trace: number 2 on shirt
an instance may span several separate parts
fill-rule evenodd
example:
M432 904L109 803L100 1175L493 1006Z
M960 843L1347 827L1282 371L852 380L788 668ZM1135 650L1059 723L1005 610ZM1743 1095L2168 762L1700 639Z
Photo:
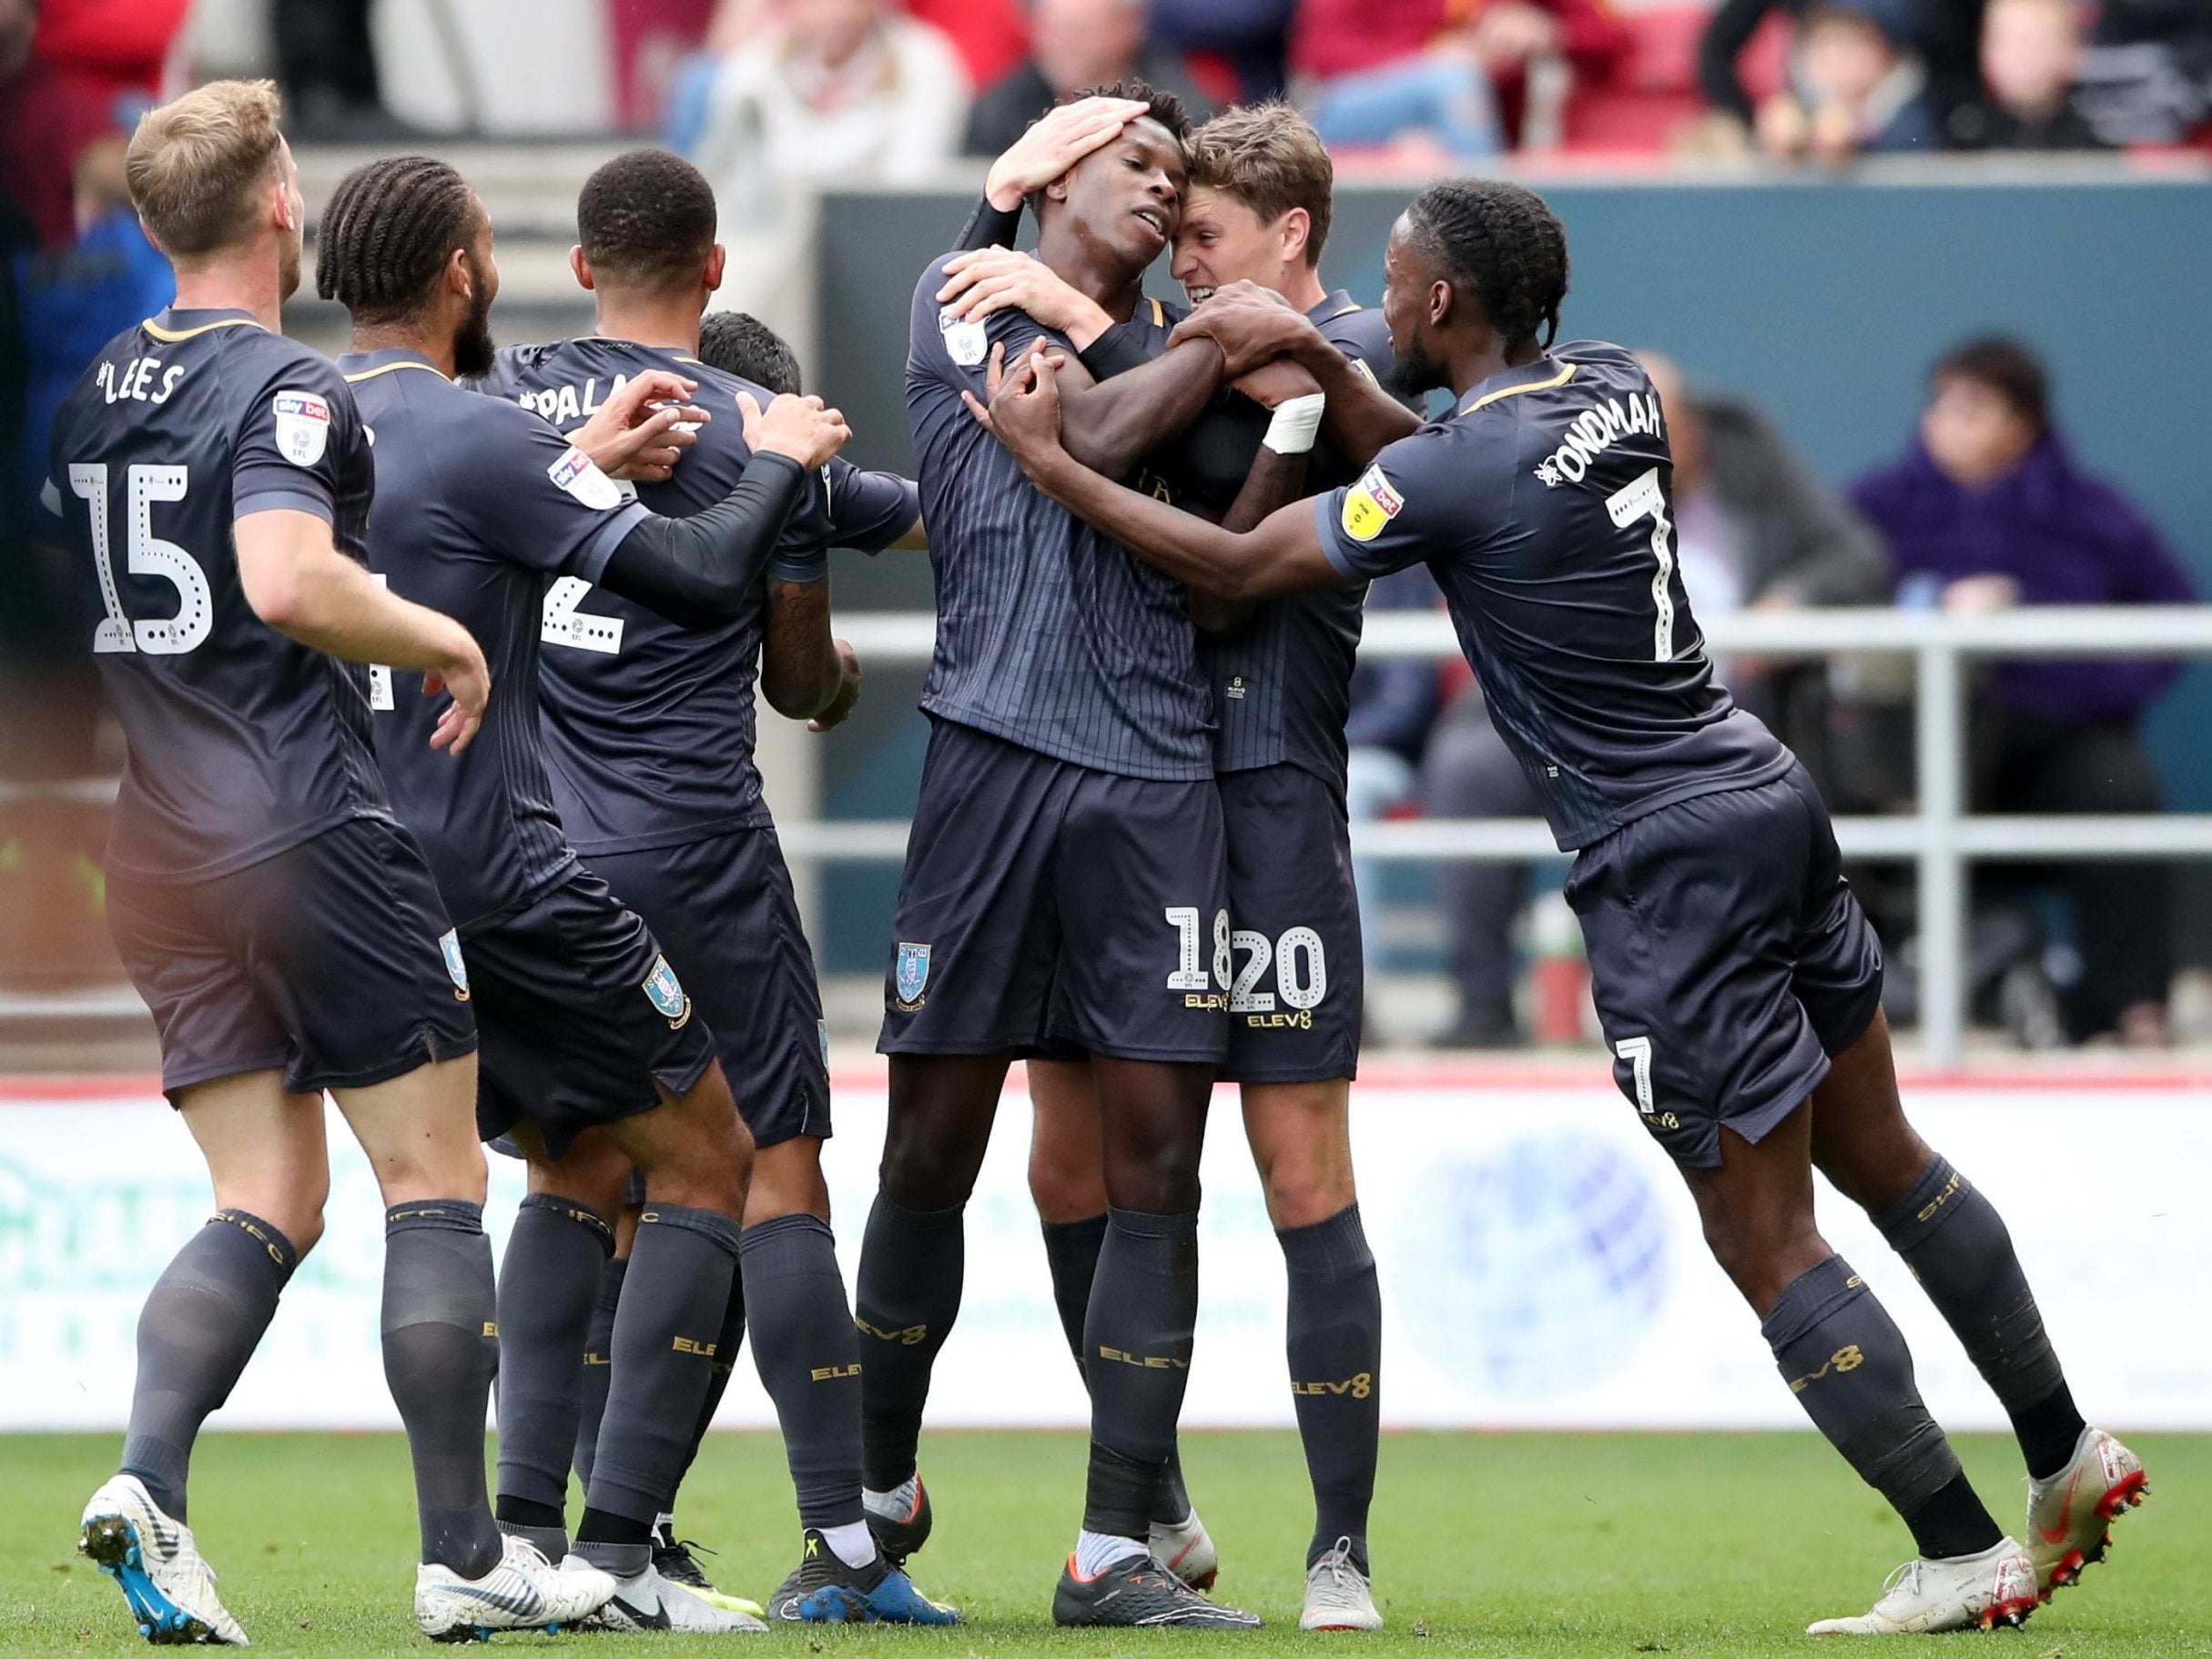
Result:
M1654 632L1654 662L1669 662L1674 654L1674 608L1669 589L1675 561L1671 541L1673 528L1666 511L1666 499L1659 484L1658 468L1651 468L1607 498L1606 505L1615 526L1625 529L1647 516L1653 521L1649 543L1658 565L1651 585L1656 614Z

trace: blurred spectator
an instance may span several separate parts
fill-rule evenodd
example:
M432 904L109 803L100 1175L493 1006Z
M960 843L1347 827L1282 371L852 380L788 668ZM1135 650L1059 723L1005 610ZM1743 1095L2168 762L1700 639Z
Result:
M1659 391L1672 457L1677 561L1695 614L1703 622L1743 609L1777 610L1880 602L1889 592L1890 567L1876 532L1814 477L1755 407L1740 400L1689 389L1670 360L1647 354L1643 359ZM1439 901L1448 919L1450 966L1459 998L1457 1019L1436 1041L1443 1047L1495 1047L1520 1041L1512 999L1516 966L1511 933L1528 885L1525 865L1454 862L1442 867ZM1478 685L1469 684L1452 701L1432 739L1423 767L1425 808L1438 818L1536 816L1541 810L1531 786L1489 722ZM1810 764L1817 759L1818 727L1825 719L1824 673L1820 664L1776 668L1740 661L1717 669L1740 703L1803 747ZM1809 710L1811 738L1793 729L1798 710Z
M1206 119L1212 111L1173 54L1147 46L1149 9L1145 0L1030 0L1030 51L1025 62L979 96L970 112L960 150L966 155L996 157L1004 152L1038 117L1065 96L1087 88L1136 77L1181 97L1194 124Z
M2204 0L2103 0L2076 92L2077 106L2102 138L2109 144L2173 144L2183 140L2212 114L2212 5Z
M1482 158L1518 140L1533 73L1547 66L1567 67L1586 79L1602 78L1626 49L1629 35L1603 0L1303 0L1293 44L1293 68L1305 84L1314 121L1330 145L1385 145L1415 136L1462 161Z
M2073 96L2084 53L2082 15L2076 0L1990 0L1984 15L1981 54L1984 97L1955 107L1946 120L1946 137L1956 147L2043 151L2103 148L2102 141L2074 104Z
M85 146L117 125L115 87L89 72L63 66L45 49L43 35L48 24L33 0L0 0L0 190L30 226L40 246L52 250L66 248L76 238L72 174Z
M384 109L370 19L372 0L274 0L270 19L280 81L287 97L287 126L297 138L348 142L389 141L414 137L414 129Z
M1381 820L1417 797L1417 768L1442 704L1438 664L1427 661L1394 659L1361 663L1354 672L1346 728L1347 748L1346 811L1353 824ZM1370 614L1390 611L1441 611L1443 597L1426 566L1418 564L1375 580L1370 586L1365 608ZM1374 987L1384 959L1377 922L1382 908L1381 871L1371 860L1355 862L1368 986Z
M1981 93L1979 43L1984 0L1854 0L1853 9L1872 19L1898 52L1916 56L1926 76L1926 102L1939 121L1958 106L1977 101ZM1803 20L1827 8L1826 0L1720 0L1699 46L1699 74L1708 101L1717 112L1733 120L1747 139L1752 136L1755 114L1752 100L1737 70L1738 58L1767 17L1780 12L1799 23L1801 42Z
M1150 36L1154 46L1175 54L1206 53L1223 60L1235 78L1234 101L1249 105L1282 96L1286 83L1288 37L1298 0L1152 0Z
M1754 133L1759 148L1770 156L1841 163L1860 153L1933 150L1937 136L1923 64L1891 35L1873 12L1852 5L1822 4L1809 8L1796 24L1791 89L1768 100L1758 111Z
M2046 380L2040 363L2017 342L1988 338L1960 346L1936 365L1917 438L1899 462L1860 480L1850 493L1887 538L1900 574L1901 601L1975 613L2018 604L2186 603L2195 600L2193 585L2152 524L2112 486L2077 469L2049 416ZM2163 811L2159 784L2137 730L2144 712L2175 678L2176 663L2140 658L1999 661L1978 689L1973 717L1975 809L1993 812L2128 814ZM2156 862L2071 864L2055 872L2070 900L2079 978L2060 986L2069 1031L2077 1039L2116 1027L2131 1044L2163 1043L2168 974L2168 870Z
M885 0L780 0L766 24L746 31L715 68L694 157L719 188L744 201L762 201L775 184L864 181L894 184L921 180L953 154L970 93L959 56L941 33L898 12ZM726 25L717 19L717 38L725 37Z
M916 19L939 29L950 40L961 56L971 86L988 86L1021 62L1027 51L1027 32L1020 0L909 0L907 9Z

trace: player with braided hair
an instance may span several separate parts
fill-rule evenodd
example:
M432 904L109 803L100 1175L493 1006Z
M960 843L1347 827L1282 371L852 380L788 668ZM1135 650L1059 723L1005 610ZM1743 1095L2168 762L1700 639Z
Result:
M398 814L421 841L466 956L482 1056L476 1126L485 1138L509 1135L530 1159L530 1186L498 1290L503 1427L522 1394L549 1412L573 1395L597 1278L632 1165L644 1174L646 1199L613 1332L609 1394L572 1560L614 1579L598 1618L611 1627L733 1633L759 1624L665 1579L653 1564L653 1524L670 1502L708 1391L737 1261L753 1149L707 1029L653 932L580 862L553 804L541 733L538 661L546 578L595 585L694 631L733 621L750 602L810 480L848 436L840 416L811 399L741 400L723 415L744 427L752 457L730 491L685 519L655 517L594 464L594 454L645 460L645 475L667 473L671 422L710 419L685 401L698 383L661 365L641 370L613 394L576 443L518 402L464 390L453 377L492 368L487 315L499 281L489 218L461 177L442 162L404 156L357 168L331 199L318 286L352 312L354 350L339 362L374 440L377 511L368 533L369 563L399 594L439 602L484 642L502 695L488 713L483 742L446 774L418 765L416 699L387 680L371 690L376 754ZM572 1430L550 1436L558 1470L528 1509L512 1509L512 1460L502 1459L500 1528L555 1558L568 1553L564 1508ZM574 1284L580 1297L517 1290L522 1282Z
M1573 867L1565 891L1580 918L1618 1086L1685 1174L1716 1258L1754 1310L1783 1376L1822 1432L1905 1521L1919 1551L1869 1613L1814 1624L1812 1634L1891 1634L2017 1623L2105 1551L2106 1522L2145 1491L2141 1462L2077 1412L2004 1225L1988 1200L1917 1136L1902 1111L1881 999L1881 947L1846 883L1826 808L1797 759L1717 684L1675 562L1666 410L1632 356L1602 341L1550 343L1569 276L1563 230L1542 200L1513 184L1466 180L1432 187L1402 215L1386 247L1384 311L1408 389L1451 388L1454 412L1413 430L1367 400L1338 442L1369 465L1357 481L1235 534L1120 487L1072 460L1059 441L1057 363L1035 353L1001 384L987 419L1042 492L1191 587L1238 602L1369 578L1426 561L1444 590L1464 650ZM2010 1413L2031 1477L2028 1549L2002 1533L1918 1393L1903 1335L1813 1222L1813 1168L1867 1212L1907 1262ZM1327 386L1348 370L1304 319L1268 298L1226 290L1181 326L1220 345L1230 374L1287 353Z

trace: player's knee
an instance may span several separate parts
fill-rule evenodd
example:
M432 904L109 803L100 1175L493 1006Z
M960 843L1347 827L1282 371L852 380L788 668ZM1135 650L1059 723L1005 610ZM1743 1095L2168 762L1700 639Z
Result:
M1156 1141L1135 1140L1108 1147L1105 1158L1104 1184L1106 1199L1113 1208L1158 1214L1187 1213L1199 1208L1201 1188L1196 1138L1185 1145L1181 1138L1164 1137Z
M1054 1154L1041 1145L1033 1145L1029 1168L1029 1187L1040 1219L1049 1224L1077 1221L1099 1215L1108 1207L1103 1173L1094 1157L1083 1160Z
M1354 1203L1356 1195L1349 1161L1310 1156L1279 1157L1266 1170L1263 1178L1266 1205L1272 1224L1280 1230L1315 1225L1336 1215Z
M789 1215L807 1214L826 1221L829 1219L828 1192L819 1166L819 1140L810 1138L799 1138L755 1150L746 1199L744 1222L748 1228Z

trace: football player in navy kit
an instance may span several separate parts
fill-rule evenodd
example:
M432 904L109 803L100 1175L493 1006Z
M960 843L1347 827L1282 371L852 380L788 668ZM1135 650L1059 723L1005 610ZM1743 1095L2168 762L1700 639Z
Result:
M712 1034L650 930L578 862L550 799L540 725L538 672L543 578L579 579L698 628L725 622L744 607L811 478L847 435L840 417L810 400L778 400L763 414L742 411L754 457L728 495L685 521L653 516L536 413L452 383L492 366L486 318L498 284L488 217L466 183L445 163L406 156L355 169L335 192L319 237L318 288L351 314L355 350L340 364L374 434L379 506L368 537L370 564L401 592L437 596L487 640L506 691L469 764L435 775L415 761L412 699L387 691L376 725L377 752L401 814L420 837L470 957L484 1056L478 1126L487 1138L509 1132L532 1158L530 1211L561 1211L589 1263L567 1352L582 1354L597 1269L631 1165L643 1168L648 1191L614 1335L610 1394L574 1553L619 1581L600 1616L616 1627L730 1632L756 1624L664 1579L652 1565L652 1526L672 1495L710 1376L736 1262L751 1148L715 1056ZM632 379L602 411L619 428L680 413L695 425L707 412L691 406L648 414L647 404L691 390L689 379L653 369ZM516 1513L502 1492L501 1524L553 1548L565 1542L564 1511L553 1499Z
M367 668L379 661L417 672L431 698L417 735L431 765L452 772L483 719L490 683L484 657L462 624L379 588L361 565L374 479L367 436L348 389L326 359L280 335L279 309L299 284L304 207L270 84L218 81L146 115L127 152L133 203L177 273L176 304L107 346L56 418L48 500L83 576L87 636L130 744L106 863L110 916L122 960L160 1028L164 1088L206 1157L218 1209L161 1275L139 1318L137 1380L120 1470L86 1505L78 1547L121 1585L138 1629L153 1643L245 1644L186 1524L188 1465L198 1430L243 1372L299 1259L319 1240L329 1179L321 1094L328 1089L369 1156L387 1206L383 1340L386 1372L413 1451L422 1536L414 1608L423 1632L440 1637L576 1620L614 1592L604 1574L567 1575L494 1527L482 1481L482 1421L494 1363L492 1266L481 1222L486 1175L473 1132L476 1045L466 967L421 849L394 819L370 749Z
M1716 684L1674 562L1665 410L1633 357L1602 341L1551 345L1568 277L1564 231L1542 201L1517 186L1470 180L1432 187L1397 221L1386 251L1385 310L1408 388L1450 387L1455 412L1426 426L1367 407L1346 450L1370 463L1355 483L1279 512L1242 535L1207 525L1089 471L1059 444L1055 361L1033 354L1002 384L989 418L1041 489L1167 572L1232 602L1314 590L1426 561L1442 585L1465 651L1564 848L1578 854L1567 891L1583 923L1597 1002L1623 1093L1685 1174L1717 1259L1756 1311L1781 1373L1823 1434L1904 1519L1920 1552L1868 1613L1815 1623L1814 1634L1882 1634L2015 1623L2103 1553L2107 1521L2145 1490L2140 1461L2076 1411L2004 1225L1988 1200L1916 1135L1903 1115L1880 999L1880 946L1844 880L1824 805L1796 759ZM2027 1549L2003 1533L1918 1394L1904 1339L1864 1283L1817 1233L1811 1183L1815 1167L1869 1213L1936 1304L2010 1414L2031 1476ZM1232 292L1183 325L1221 343L1233 370L1287 352L1330 390L1349 388L1347 364L1306 322L1258 293Z
M993 343L1027 342L1038 325L1016 311L969 323L936 301L946 261L935 260L916 289L906 384L939 611L937 647L921 703L932 721L930 749L901 887L880 1047L891 1057L889 1131L855 1292L862 1342L867 1502L888 1552L900 1557L919 1546L929 1520L914 1459L933 1363L959 1306L962 1221L1010 1059L1040 1052L1084 1053L1100 1077L1109 1221L1088 1310L1093 1433L1085 1519L1053 1602L1060 1624L1256 1624L1191 1591L1150 1555L1148 1538L1161 1472L1172 1453L1195 1319L1197 1166L1213 1070L1225 1050L1227 1000L1206 965L1229 950L1224 862L1208 701L1182 591L1044 500L966 415L960 394L983 390ZM1149 113L1040 191L1041 257L1114 317L1164 334L1164 314L1141 296L1142 273L1171 239L1184 175L1180 107L1145 91ZM1179 367L1186 421L1213 392L1205 353L1187 353Z
M740 1242L740 1270L716 1343L715 1380L695 1421L695 1452L749 1322L762 1382L777 1407L803 1525L802 1562L766 1604L775 1620L950 1624L955 1613L925 1599L879 1553L862 1512L859 1345L836 1255L820 1157L831 1127L826 1037L812 958L754 759L755 679L777 712L827 731L854 706L861 673L849 646L831 637L827 567L838 470L849 503L872 491L848 464L834 459L808 489L738 614L715 629L688 629L573 577L548 588L542 622L543 732L554 804L573 846L683 964L756 1148ZM696 376L690 400L713 416L670 481L639 488L638 501L656 512L685 518L715 506L752 465L738 400L771 400L775 392L706 367L697 356L701 313L724 273L713 189L692 164L665 150L636 149L602 165L581 191L573 271L597 305L593 337L504 350L478 388L542 410L581 410L644 373ZM524 1388L502 1400L502 1519L512 1493L555 1505L565 1489L578 1401L573 1316L535 1353ZM595 1274L558 1270L557 1259L589 1264L589 1229L548 1214L543 1245L512 1244L501 1299L542 1305L568 1296L587 1309ZM717 1596L675 1536L672 1519L659 1523L658 1570L711 1599ZM873 531L888 541L913 521L912 488L897 480Z
M1294 1396L1317 1501L1303 1624L1309 1628L1377 1628L1365 1539L1379 1434L1380 1298L1356 1203L1349 1140L1349 1082L1355 1072L1363 1007L1359 921L1344 805L1344 728L1365 589L1362 582L1205 615L1199 655L1214 696L1216 766L1227 829L1233 952L1229 1055L1220 1075L1242 1086L1246 1129L1290 1270L1289 1349ZM1383 318L1322 283L1317 268L1331 220L1333 167L1317 134L1296 110L1276 104L1229 111L1196 131L1172 269L1194 302L1241 278L1281 295L1374 381L1393 369ZM1323 401L1306 388L1275 388L1273 409L1226 388L1186 432L1159 434L1143 459L1149 481L1180 508L1243 528L1294 497L1349 482L1358 470L1315 436ZM1095 1103L1084 1067L1035 1059L1028 1066L1037 1119L1030 1168L1064 1318L1080 1309L1103 1224ZM1000 248L966 258L939 298L967 317L985 317L1013 303L1086 345L1084 368L1113 375L1146 362L1142 351L1112 350L1111 321L1036 260ZM1153 1529L1159 1558L1191 1583L1211 1582L1215 1551L1172 1481ZM1012 225L987 226L1010 240Z

